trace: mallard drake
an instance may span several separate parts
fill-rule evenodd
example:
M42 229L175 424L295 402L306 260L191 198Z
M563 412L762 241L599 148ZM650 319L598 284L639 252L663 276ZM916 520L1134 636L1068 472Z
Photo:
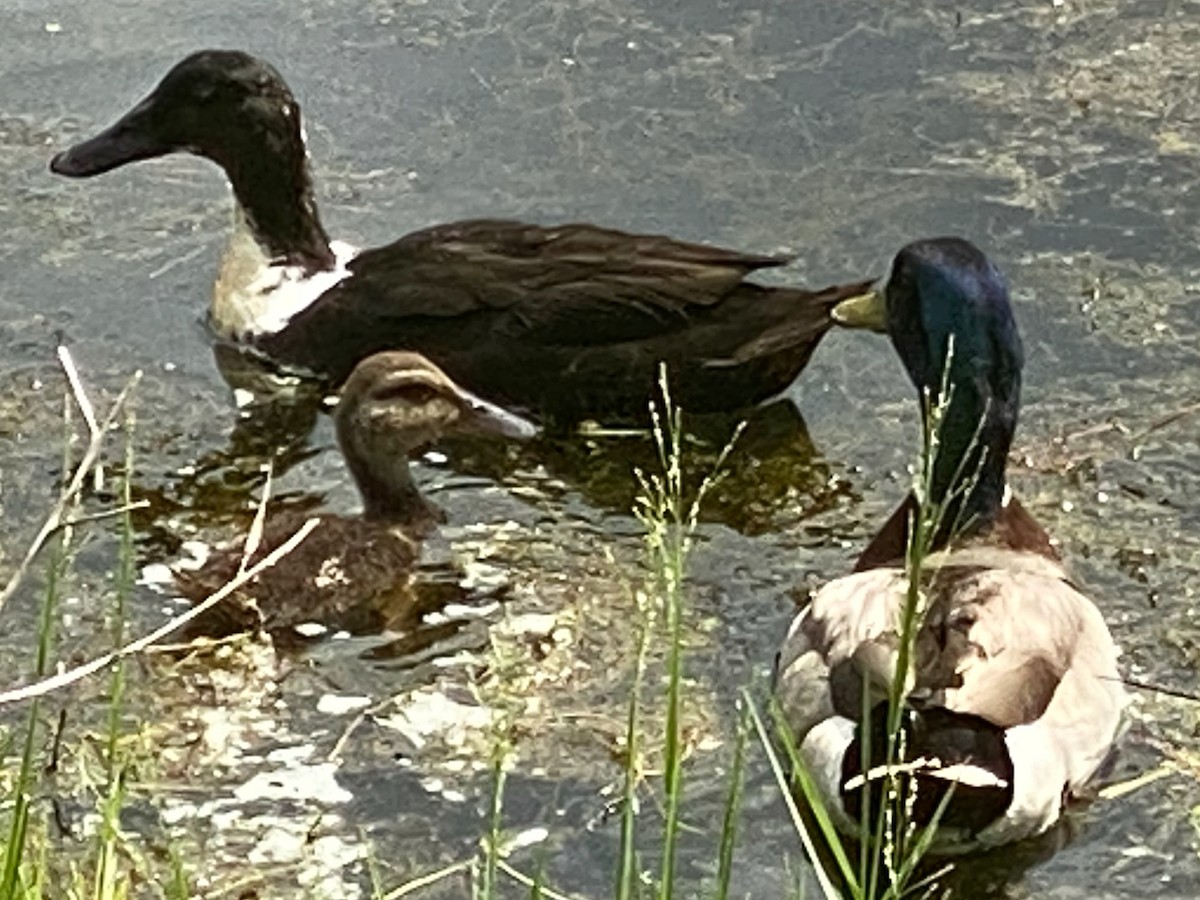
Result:
M885 329L920 395L936 403L944 382L949 390L930 487L931 500L947 504L946 528L934 537L933 553L924 564L926 616L916 638L914 670L905 700L906 760L916 763L916 819L927 822L951 783L955 787L939 826L938 847L945 852L988 847L1042 833L1059 819L1066 801L1093 780L1114 746L1125 701L1114 642L1097 607L1072 583L1047 533L1008 491L1004 470L1018 415L1023 350L1004 278L980 250L958 237L910 243L898 253L882 297L852 302L834 312L847 325ZM904 560L914 500L910 495L866 548L852 573L826 584L793 621L778 660L776 691L786 721L836 823L854 835L860 811L863 733L869 729L873 767L882 764L887 691L896 663L898 621L907 588ZM872 712L864 724L864 686Z
M427 355L455 380L498 402L568 420L644 416L661 361L667 362L678 402L701 412L748 407L783 391L794 380L829 327L831 307L867 288L866 282L816 291L758 286L744 280L752 271L786 264L786 258L751 254L580 224L545 227L515 221L479 219L434 226L362 253L329 239L316 210L299 106L276 69L244 52L205 50L180 61L148 96L108 129L52 158L51 171L70 177L90 177L136 161L183 150L212 160L224 169L237 202L236 226L216 287L208 318L217 339L257 352L284 370L339 384L363 357L387 349L412 349Z
M238 594L218 604L193 622L189 633L216 636L259 628L286 638L308 622L354 633L375 633L411 619L416 598L409 577L418 558L421 540L440 519L440 512L420 495L410 472L408 454L448 433L484 433L525 440L537 434L534 425L463 390L427 359L409 352L387 352L374 355L360 363L346 382L334 413L338 443L364 504L361 517L327 516L282 563L264 571ZM173 581L185 600L200 601L230 581L243 565L241 544L213 552L199 568L176 568ZM251 564L281 545L304 522L304 514L269 518Z

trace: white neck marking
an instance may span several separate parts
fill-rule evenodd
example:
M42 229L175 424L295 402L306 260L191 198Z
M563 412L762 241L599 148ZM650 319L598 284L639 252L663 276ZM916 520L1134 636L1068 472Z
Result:
M307 274L298 266L285 264L269 258L252 232L244 212L236 206L234 228L220 265L209 313L210 325L219 338L237 343L283 330L292 318L349 275L347 265L357 254L357 249L337 240L329 244L337 259L333 268Z

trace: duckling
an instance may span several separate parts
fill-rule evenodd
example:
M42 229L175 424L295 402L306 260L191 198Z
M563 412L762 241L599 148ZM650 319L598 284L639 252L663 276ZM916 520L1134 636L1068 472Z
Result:
M852 301L834 311L844 325L885 329L920 395L936 404L944 384L949 386L929 495L948 509L924 568L926 612L915 642L914 664L905 699L906 760L915 767L916 821L928 822L951 784L954 790L939 825L936 849L946 853L985 848L1043 833L1058 821L1068 799L1079 794L1097 775L1115 745L1126 698L1117 666L1118 651L1099 610L1070 579L1047 533L1008 491L1005 472L1019 410L1023 350L1004 278L982 252L964 239L948 237L910 243L898 253L882 297ZM888 692L896 663L899 619L907 588L904 559L915 500L910 495L860 555L854 573L826 584L792 623L778 659L776 694L797 746L839 828L853 836L862 810L863 741L869 737L872 767L883 764ZM869 715L864 722L864 690L868 692Z
M421 541L441 519L440 512L420 494L409 469L408 453L451 433L486 433L524 441L538 433L532 424L463 390L424 357L408 352L393 351L373 355L360 363L345 384L334 414L338 443L364 504L360 517L325 516L300 545L279 564L264 571L236 595L220 603L191 623L187 633L217 636L261 628L271 634L293 637L297 627L312 623L360 634L377 632L410 620L417 600L411 588L411 572L418 559ZM197 569L176 568L174 582L184 598L197 603L233 579L243 565L241 545L215 552ZM295 534L305 516L288 514L268 520L251 565Z
M360 252L328 238L317 211L298 104L276 69L244 52L207 50L190 55L171 69L154 90L112 126L52 158L51 171L74 178L92 177L132 162L185 151L212 160L225 171L236 200L235 230L221 268L207 319L217 340L263 358L281 371L337 386L364 357L386 349L420 351L468 388L503 404L563 420L644 418L661 360L667 363L678 402L699 412L726 411L751 406L782 392L793 382L832 323L830 312L837 303L867 289L867 282L816 291L761 286L744 281L754 271L784 265L787 258L752 254L581 224L545 226L497 219L466 220L418 230L384 246Z

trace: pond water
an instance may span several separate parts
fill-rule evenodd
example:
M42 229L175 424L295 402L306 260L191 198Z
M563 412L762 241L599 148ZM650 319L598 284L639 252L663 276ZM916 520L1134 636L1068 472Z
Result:
M778 278L816 286L881 274L898 246L916 237L958 233L980 244L1009 275L1027 348L1026 403L1011 470L1015 489L1056 536L1107 616L1134 679L1192 690L1200 660L1200 303L1200 207L1189 201L1200 185L1200 2L1107 0L787 3L512 0L215 0L201 4L99 0L75 5L9 0L0 32L0 341L0 494L4 569L11 568L54 496L61 467L62 384L52 350L61 333L97 398L111 398L138 368L135 492L153 504L138 520L138 562L167 562L185 539L232 539L249 523L264 437L239 425L199 324L231 218L221 174L204 161L175 157L74 184L47 173L51 153L114 119L187 52L203 46L242 47L275 63L303 104L325 223L335 236L366 247L430 223L477 216L586 221L798 257ZM193 834L210 886L259 878L256 897L365 896L367 847L391 886L472 855L491 793L485 706L506 708L515 757L505 794L505 827L549 832L513 860L576 897L608 897L619 832L606 807L614 792L633 660L642 549L630 465L653 462L641 438L600 436L502 451L452 445L420 464L420 480L450 520L429 549L429 581L465 565L475 586L456 599L458 622L395 647L331 641L299 660L252 649L224 657L152 658L138 668L131 711L152 727L161 810L143 817ZM825 340L788 400L764 415L706 513L690 571L684 880L697 892L711 875L739 691L762 679L794 608L793 592L841 573L905 489L917 438L913 393L887 345L870 335L838 333ZM1190 814L1200 789L1186 771L1079 811L1055 842L966 863L947 889L956 897L1198 897L1200 864ZM760 752L751 761L735 878L737 896L780 897L802 858ZM75 660L103 648L104 582L115 560L117 525L107 519L85 530L60 653ZM1200 720L1188 702L1140 692L1115 778L1130 778L1193 745ZM290 447L276 496L350 512L356 503L323 416L304 445ZM37 598L34 584L3 611L0 650L7 673L26 673ZM164 601L146 589L135 595L130 627L140 633L163 620ZM99 683L69 697L83 719L105 704ZM647 859L654 859L654 775L644 789ZM464 896L462 879L449 877L419 896ZM468 672L483 657L492 668L473 692ZM360 724L350 697L378 705ZM698 438L697 459L718 449Z

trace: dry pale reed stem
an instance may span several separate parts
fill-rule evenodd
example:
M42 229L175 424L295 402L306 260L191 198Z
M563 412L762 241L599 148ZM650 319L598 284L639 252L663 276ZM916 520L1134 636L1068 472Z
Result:
M173 618L149 634L105 655L80 666L23 687L0 693L0 707L47 694L79 681L103 669L117 660L142 651L223 600L262 572L276 564L295 549L320 522L320 518L310 518L290 538L252 567L242 572L202 602Z
M83 456L67 485L50 511L0 595L0 611L17 590L32 563L51 536L63 525L63 518L68 508L81 491L88 475L95 465L103 446L105 435L115 422L130 394L142 377L142 372L136 372L115 400L102 422L97 421L92 404L88 398L69 352L65 346L60 346L57 351L60 364L70 385L74 399L83 416L89 431L88 443Z

